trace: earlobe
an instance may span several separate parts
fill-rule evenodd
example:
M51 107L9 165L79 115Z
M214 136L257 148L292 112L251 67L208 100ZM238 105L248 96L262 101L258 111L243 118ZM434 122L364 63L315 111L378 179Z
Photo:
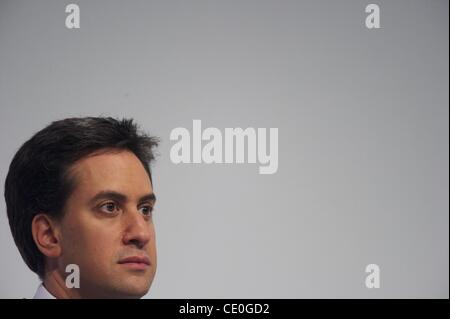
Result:
M38 248L45 256L50 257L59 257L61 254L61 249L58 230L56 223L47 215L42 213L35 216L32 221L32 232L33 238Z

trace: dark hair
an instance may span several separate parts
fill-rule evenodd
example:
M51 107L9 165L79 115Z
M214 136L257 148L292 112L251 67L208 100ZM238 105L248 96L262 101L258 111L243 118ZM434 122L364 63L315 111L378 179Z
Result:
M37 133L21 146L11 162L5 184L4 192L9 222L14 240L25 262L31 270L43 278L45 270L45 259L33 240L31 225L33 218L39 213L45 213L56 218L62 217L64 213L64 204L73 190L74 182L69 173L70 167L78 160L94 152L111 149L128 150L134 153L143 165L151 180L151 173L149 165L154 158L153 148L158 145L158 138L149 136L140 131L132 119L125 119L119 120L108 117L85 117L81 118L68 118L54 122Z

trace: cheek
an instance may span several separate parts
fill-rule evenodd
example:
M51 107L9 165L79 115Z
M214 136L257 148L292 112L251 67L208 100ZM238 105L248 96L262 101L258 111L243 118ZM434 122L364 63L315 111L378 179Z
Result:
M149 248L150 252L149 252L151 256L155 261L156 262L157 253L156 240L156 236L154 227L152 224L151 229L151 231L152 233L149 245Z
M107 225L92 220L88 220L81 218L74 220L73 218L67 220L67 221L62 229L62 241L63 255L68 258L86 266L86 263L92 263L96 264L105 263L110 263L114 257L115 252L115 248L118 244L118 232Z
M97 229L97 230L92 232L89 236L89 242L88 242L90 253L96 256L99 261L101 259L107 262L111 262L111 260L116 256L118 248L120 244L120 241L116 232L108 229L107 231Z

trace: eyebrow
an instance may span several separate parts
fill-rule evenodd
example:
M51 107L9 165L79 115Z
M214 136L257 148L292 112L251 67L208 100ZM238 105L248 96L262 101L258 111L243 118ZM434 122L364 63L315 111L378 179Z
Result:
M111 199L123 203L128 201L128 197L125 195L115 191L106 190L98 192L94 197L92 197L88 202L92 205L99 200L104 199ZM156 201L156 197L153 193L149 193L139 198L138 203L146 202L149 201L154 203Z

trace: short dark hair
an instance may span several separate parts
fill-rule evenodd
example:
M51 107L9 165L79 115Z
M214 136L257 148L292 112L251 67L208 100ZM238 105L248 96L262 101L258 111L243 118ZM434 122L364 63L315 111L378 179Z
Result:
M120 120L109 117L79 117L55 121L37 133L21 146L15 155L10 165L8 174L6 178L4 192L9 222L13 237L22 257L29 268L43 279L45 272L45 260L44 256L37 247L32 236L31 226L33 218L39 213L45 213L56 218L61 218L64 213L64 206L74 187L74 182L69 173L70 167L78 160L90 154L104 150L128 150L135 154L143 165L151 181L150 163L155 157L152 149L157 146L159 141L157 137L151 137L140 131L132 119L124 119Z

